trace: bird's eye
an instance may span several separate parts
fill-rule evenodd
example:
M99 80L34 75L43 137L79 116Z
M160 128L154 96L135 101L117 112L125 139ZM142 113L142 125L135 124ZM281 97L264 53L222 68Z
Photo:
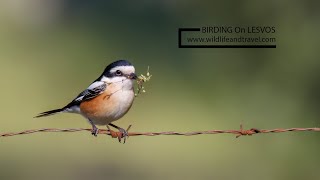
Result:
M122 74L123 73L119 70L118 70L114 73L118 76L121 76Z

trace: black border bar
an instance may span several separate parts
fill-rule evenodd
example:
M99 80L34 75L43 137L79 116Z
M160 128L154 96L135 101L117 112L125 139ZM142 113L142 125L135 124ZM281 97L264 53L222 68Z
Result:
M193 31L200 31L200 28L178 28L178 47L181 48L276 48L276 45L183 45L181 44L182 32Z

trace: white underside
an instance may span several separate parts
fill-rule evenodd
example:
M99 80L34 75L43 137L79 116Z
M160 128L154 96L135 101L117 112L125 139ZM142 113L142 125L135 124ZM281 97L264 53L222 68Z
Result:
M106 125L121 118L122 117L127 113L130 108L132 104L134 99L133 82L132 80L126 79L122 81L117 80L115 88L115 93L114 93L109 97L113 99L112 100L113 104L110 109L106 110L105 115L104 115L100 117L91 117L90 120L96 125ZM65 112L81 114L83 116L87 119L89 118L86 115L82 113L79 106L74 106L65 110ZM111 102L106 99L106 103Z
M111 98L115 99L117 103L114 103L112 108L108 111L105 112L104 116L95 118L91 118L94 124L99 125L106 125L123 117L129 110L130 109L134 99L134 93L131 89L131 91L128 90L124 91L119 91L113 94ZM86 117L85 115L82 116Z

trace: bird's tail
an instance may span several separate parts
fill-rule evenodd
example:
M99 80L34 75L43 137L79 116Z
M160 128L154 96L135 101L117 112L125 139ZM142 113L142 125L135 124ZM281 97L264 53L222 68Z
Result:
M56 114L57 113L62 112L66 109L62 108L60 109L56 109L44 112L41 113L34 117L35 118L44 117Z

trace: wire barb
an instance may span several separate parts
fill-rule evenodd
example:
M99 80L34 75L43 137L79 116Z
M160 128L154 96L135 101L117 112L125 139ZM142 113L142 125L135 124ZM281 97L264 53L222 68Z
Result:
M147 136L170 135L176 135L191 136L195 135L212 134L222 134L226 133L231 134L235 134L237 138L241 136L250 136L255 134L268 133L281 133L295 131L307 131L320 132L320 128L317 127L313 128L293 128L283 129L279 128L275 129L259 129L253 128L246 130L244 130L242 124L240 126L240 130L214 130L202 131L184 132L186 133L172 131L162 132L128 132L131 127L131 124L127 129L128 135L131 136ZM0 137L6 137L18 135L22 135L35 133L40 132L72 132L87 131L91 132L91 129L85 128L69 128L65 129L53 128L41 128L43 129L24 130L26 131L16 132L12 132L0 133ZM122 136L123 135L118 133L120 132L110 131L107 129L99 129L98 135L99 134L105 134L115 138Z

